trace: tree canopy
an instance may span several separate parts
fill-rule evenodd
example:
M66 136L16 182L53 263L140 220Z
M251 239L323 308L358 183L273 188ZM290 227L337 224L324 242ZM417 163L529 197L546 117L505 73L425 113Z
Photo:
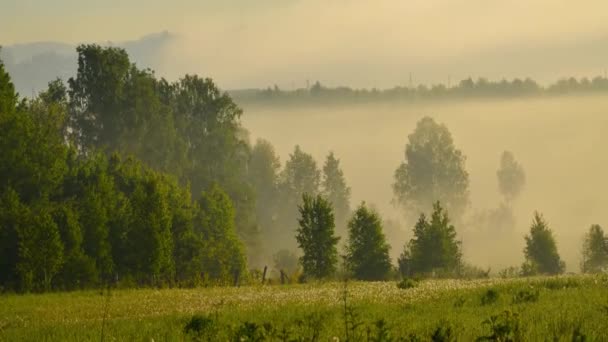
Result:
M469 177L465 167L465 157L462 152L455 147L451 134L445 125L436 123L431 117L425 117L419 121L413 133L409 135L405 151L405 159L395 171L393 187L394 201L405 209L407 213L415 215L429 210L436 201L440 201L456 219L461 216L469 202Z
M501 193L505 198L507 202L509 202L517 198L521 192L525 184L526 179L524 169L516 160L512 152L504 151L501 157L500 166L497 172L499 187Z

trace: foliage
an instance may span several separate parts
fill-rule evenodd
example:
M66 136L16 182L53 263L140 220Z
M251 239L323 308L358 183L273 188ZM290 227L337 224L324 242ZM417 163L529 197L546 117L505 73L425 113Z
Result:
M403 275L422 274L429 274L433 272L439 272L440 275L457 273L461 263L461 255L460 242L457 240L455 228L450 222L448 215L439 202L433 205L433 211L430 221L422 213L414 228L413 232L414 236L405 247L399 261L399 267Z
M530 231L530 234L525 237L526 245L524 250L526 261L522 266L522 273L525 275L532 275L537 273L546 274L559 274L563 272L565 268L565 264L561 260L559 256L553 235L547 224L541 214L536 211Z
M281 228L278 224L278 212L280 204L279 189L279 178L280 161L272 145L266 140L258 139L252 149L248 165L248 177L251 184L256 195L256 212L257 222L260 227L260 236L264 250L268 250L272 247L270 240L275 241L276 235L280 232Z
M508 310L507 310L498 315L494 315L484 321L483 324L489 327L491 334L486 336L479 337L476 341L493 341L508 342L523 341L520 325L520 319L519 314Z
M430 340L434 342L451 342L457 340L454 327L450 323L446 321L442 321L437 327L432 334Z
M585 273L597 273L607 269L608 267L608 240L602 228L598 225L592 225L585 236L583 247L583 259L581 263L581 271Z
M299 259L305 275L314 278L323 278L331 276L336 271L337 255L336 245L340 239L334 235L335 224L333 211L328 201L320 195L314 197L305 193L302 198L303 202L298 208L300 215L298 220L299 226L296 237L297 242L304 255Z
M349 235L346 250L346 266L356 279L367 280L386 280L391 270L391 264L389 256L389 246L386 242L385 237L382 231L382 225L381 220L377 212L367 207L364 202L360 204L348 224Z
M516 161L512 152L508 151L504 151L501 157L500 166L499 170L497 172L499 187L501 193L505 198L507 202L509 202L517 198L525 184L526 179L525 177L525 173L522 166Z
M397 287L400 289L408 289L417 287L418 283L414 280L410 278L404 278L399 282L397 283Z
M451 133L445 125L436 123L431 117L425 117L418 122L415 131L408 136L408 143L405 149L405 160L396 170L394 174L395 181L393 185L394 201L404 207L408 213L416 215L429 209L434 202L439 201L444 204L454 217L459 218L468 204L469 200L469 176L465 168L465 157L462 152L455 147Z
M483 305L489 305L493 304L497 302L500 296L500 294L496 289L492 288L491 288L486 291L483 294L480 301L482 306Z
M342 169L340 167L340 160L336 158L333 152L330 152L327 157L322 172L322 179L321 183L323 195L328 199L334 209L336 225L337 225L339 235L344 236L347 220L350 213L350 201L351 189L347 185Z

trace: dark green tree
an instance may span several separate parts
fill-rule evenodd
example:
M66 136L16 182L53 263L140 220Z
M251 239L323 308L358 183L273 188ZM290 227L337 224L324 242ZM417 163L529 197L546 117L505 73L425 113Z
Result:
M342 169L340 167L340 160L335 157L333 152L330 152L327 157L323 167L322 190L323 194L333 206L335 215L336 224L339 235L345 235L346 231L346 222L350 213L350 199L351 189L347 185Z
M5 69L4 62L0 58L0 115L5 115L14 111L17 105L18 99L18 95L15 90L14 84L13 84L9 74Z
M396 170L394 176L395 180L393 184L394 202L402 206L407 213L417 215L430 209L433 203L440 200L456 219L461 216L469 202L469 180L468 173L465 168L465 157L462 152L455 147L451 133L445 125L436 123L431 117L425 117L418 122L415 131L409 135L405 151L405 160Z
M581 263L581 271L584 273L598 273L608 268L608 240L601 226L597 225L592 225L589 230L585 235L583 247L583 259Z
M346 250L346 265L355 278L363 280L385 280L389 275L391 268L389 253L390 246L386 243L380 217L375 211L366 207L365 203L362 203L354 213L348 224L349 235Z
M553 235L542 215L536 211L531 227L529 235L525 236L526 245L524 252L526 260L521 268L524 275L533 275L538 273L543 274L559 274L564 272L565 268L565 263L561 261Z
M296 237L297 243L303 254L300 260L305 275L314 278L325 278L333 275L336 269L337 259L337 250L336 246L339 240L334 234L335 224L333 211L329 202L320 195L314 197L305 193L302 197L302 204L298 206L300 217L298 220L299 226Z
M428 274L432 272L440 272L440 275L447 275L457 273L461 264L462 255L461 250L461 243L457 239L456 231L454 227L451 223L446 210L438 202L433 205L433 212L429 221L425 215L421 214L414 228L414 236L409 242L401 256L399 262L400 268L406 275L419 274Z

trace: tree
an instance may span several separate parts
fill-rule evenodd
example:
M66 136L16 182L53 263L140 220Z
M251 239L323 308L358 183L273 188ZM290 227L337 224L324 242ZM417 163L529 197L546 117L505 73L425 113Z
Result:
M346 250L346 257L347 267L356 279L367 280L385 280L389 275L391 268L391 264L389 254L389 247L386 242L380 218L377 212L366 207L364 202L357 209L350 220L348 224L349 235Z
M506 151L502 155L499 169L497 172L500 192L505 198L507 202L509 202L517 198L525 184L525 173L522 166L515 160L513 153Z
M308 194L315 197L319 192L319 188L320 172L314 159L310 154L303 152L299 146L296 146L286 162L284 168L280 174L279 179L280 204L277 213L278 213L277 224L280 229L276 236L276 242L284 245L284 248L290 248L295 247L293 243L293 235L295 228L293 224L297 220L298 214L297 209L304 194Z
M333 152L330 152L327 157L323 168L322 191L323 195L328 199L334 209L337 227L339 232L341 233L345 231L346 220L350 213L350 199L351 189L347 186L342 169L340 167L340 160L335 157Z
M460 150L455 148L451 133L445 125L436 123L431 117L425 117L418 122L415 131L409 135L405 151L405 160L397 169L394 175L395 181L393 185L394 201L404 207L408 213L416 214L427 211L435 201L441 201L455 218L459 218L468 204L469 200L469 178L465 166L465 157Z
M592 225L585 236L583 247L583 259L581 265L582 272L587 273L598 273L608 268L608 239L600 225Z
M262 139L258 139L251 152L248 169L248 173L249 181L252 185L256 196L256 216L262 230L266 237L270 237L275 232L277 215L277 211L279 203L278 180L280 165L279 159L275 152L274 148L270 142Z
M298 206L300 217L298 220L299 226L296 237L297 242L304 255L299 259L305 275L314 278L324 278L332 275L336 271L337 255L336 245L340 239L334 235L335 224L333 211L328 201L318 194L316 197L306 194L302 195L302 204Z
M196 221L195 230L199 232L203 242L205 252L203 260L203 270L208 278L214 280L224 283L232 281L234 276L238 277L244 273L246 268L246 260L243 247L236 234L235 225L235 215L232 202L227 194L217 184L213 184L209 190L203 192L198 202L200 210L197 216Z
M430 272L439 271L444 274L456 273L461 265L462 252L461 254L461 242L457 240L455 227L451 224L447 213L438 201L433 206L433 212L429 221L425 215L421 214L413 230L414 236L409 242L405 248L399 260L399 265L402 272L406 275L432 273Z
M536 211L530 230L530 234L525 237L526 246L524 252L526 260L522 267L523 275L532 275L537 273L544 274L559 274L564 272L565 268L565 263L561 261L553 235L542 215Z
M15 110L18 100L18 95L12 82L9 74L5 71L5 67L3 62L0 58L0 115L4 115Z
M303 152L299 146L295 146L294 151L290 156L280 177L282 190L287 198L299 200L305 194L315 195L319 193L320 172L314 159L310 154Z

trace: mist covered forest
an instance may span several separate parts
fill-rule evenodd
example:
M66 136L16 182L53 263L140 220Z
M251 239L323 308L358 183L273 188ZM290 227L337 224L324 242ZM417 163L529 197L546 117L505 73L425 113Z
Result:
M353 90L349 88L325 88L318 82L305 89L284 92L280 88L226 93L210 79L190 74L171 82L133 64L123 48L81 45L78 49L77 73L68 79L51 81L47 89L30 98L18 95L7 71L0 63L0 289L12 291L48 291L96 287L111 282L125 286L186 286L247 283L258 278L267 265L270 276L303 281L351 272L361 279L376 280L423 274L431 276L475 276L493 274L552 274L603 270L608 263L608 243L600 226L604 223L607 156L598 150L608 125L604 114L608 107L608 78L580 79L571 78L543 88L531 79L495 82L466 79L453 86L405 87L383 90Z

